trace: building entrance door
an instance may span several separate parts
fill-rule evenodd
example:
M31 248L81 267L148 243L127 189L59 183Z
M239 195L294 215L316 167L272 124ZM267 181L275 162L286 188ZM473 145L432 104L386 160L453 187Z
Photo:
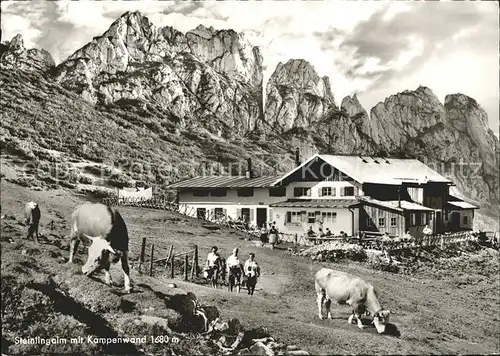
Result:
M257 213L256 222L258 227L260 227L267 222L267 208L257 208Z
M443 231L442 215L440 211L436 211L435 213L434 224L434 233L437 234L442 233Z
M460 229L460 213L456 212L453 212L451 215L451 231L454 232L459 231Z

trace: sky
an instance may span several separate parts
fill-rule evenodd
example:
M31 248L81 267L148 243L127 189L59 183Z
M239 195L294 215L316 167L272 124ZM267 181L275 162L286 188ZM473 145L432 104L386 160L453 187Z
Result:
M185 33L201 24L219 29L231 29L246 33L252 44L260 46L264 59L266 81L279 63L298 58L308 60L320 75L329 77L337 105L346 96L356 93L363 107L369 112L372 107L389 96L405 90L414 90L421 85L429 87L443 103L447 94L462 93L476 99L488 114L490 126L498 137L499 127L499 10L497 2L405 1L329 1L60 1L1 1L2 41L9 40L18 33L22 35L27 48L43 48L49 51L58 63L87 43L107 30L113 21L126 11L140 11L157 26L171 26Z

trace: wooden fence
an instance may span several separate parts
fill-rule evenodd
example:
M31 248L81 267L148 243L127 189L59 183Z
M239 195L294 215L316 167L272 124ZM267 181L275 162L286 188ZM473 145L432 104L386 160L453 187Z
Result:
M427 246L438 246L443 247L452 244L460 244L472 241L478 241L478 236L470 231L466 231L448 234L432 235L416 239L414 238L406 240L400 239L377 237L360 239L355 237L344 237L340 236L324 237L320 238L316 237L309 237L305 234L301 235L295 234L280 234L281 241L288 242L298 245L303 245L308 246L336 241L360 245L365 249L388 250L395 250L413 248L419 248ZM495 234L491 233L492 237Z
M111 197L104 198L102 202L107 205L112 206L126 206L147 208L160 210L177 211L179 206L176 202L163 198L151 198L121 197L119 198L115 196Z
M251 226L241 221L234 220L226 216L217 215L212 211L211 213L201 216L197 216L196 208L186 205L179 206L179 204L173 201L168 200L164 198L154 198L150 199L140 198L119 198L115 196L102 199L102 203L111 206L124 206L146 208L160 210L165 210L179 213L197 219L214 226L218 226L232 230L239 231L254 237L259 236L259 231L255 226Z
M171 245L167 256L157 255L154 244L151 244L149 248L149 259L146 261L146 249L147 239L143 237L141 248L138 270L141 275L145 267L149 276L156 276L158 271L163 275L167 275L173 279L181 273L185 281L192 280L199 275L198 245L195 245L193 249L185 252L180 252L174 253L174 245Z

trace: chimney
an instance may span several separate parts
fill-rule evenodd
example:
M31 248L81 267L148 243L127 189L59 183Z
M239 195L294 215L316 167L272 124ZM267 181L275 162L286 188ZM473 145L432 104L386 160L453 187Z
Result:
M295 161L296 167L300 166L301 162L300 161L300 155L299 148L296 148L295 153Z
M252 165L251 158L248 158L247 161L247 170L245 176L248 179L253 177Z

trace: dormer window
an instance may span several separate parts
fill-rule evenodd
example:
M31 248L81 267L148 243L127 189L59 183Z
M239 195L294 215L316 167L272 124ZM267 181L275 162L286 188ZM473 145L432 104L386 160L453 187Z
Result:
M321 196L335 196L335 190L337 190L333 187L322 187L321 190Z
M311 196L311 189L307 187L298 187L294 188L294 197L300 197L307 196Z
M346 186L346 187L341 188L341 192L343 192L342 196L353 196L355 195L355 191L354 187L350 186Z

